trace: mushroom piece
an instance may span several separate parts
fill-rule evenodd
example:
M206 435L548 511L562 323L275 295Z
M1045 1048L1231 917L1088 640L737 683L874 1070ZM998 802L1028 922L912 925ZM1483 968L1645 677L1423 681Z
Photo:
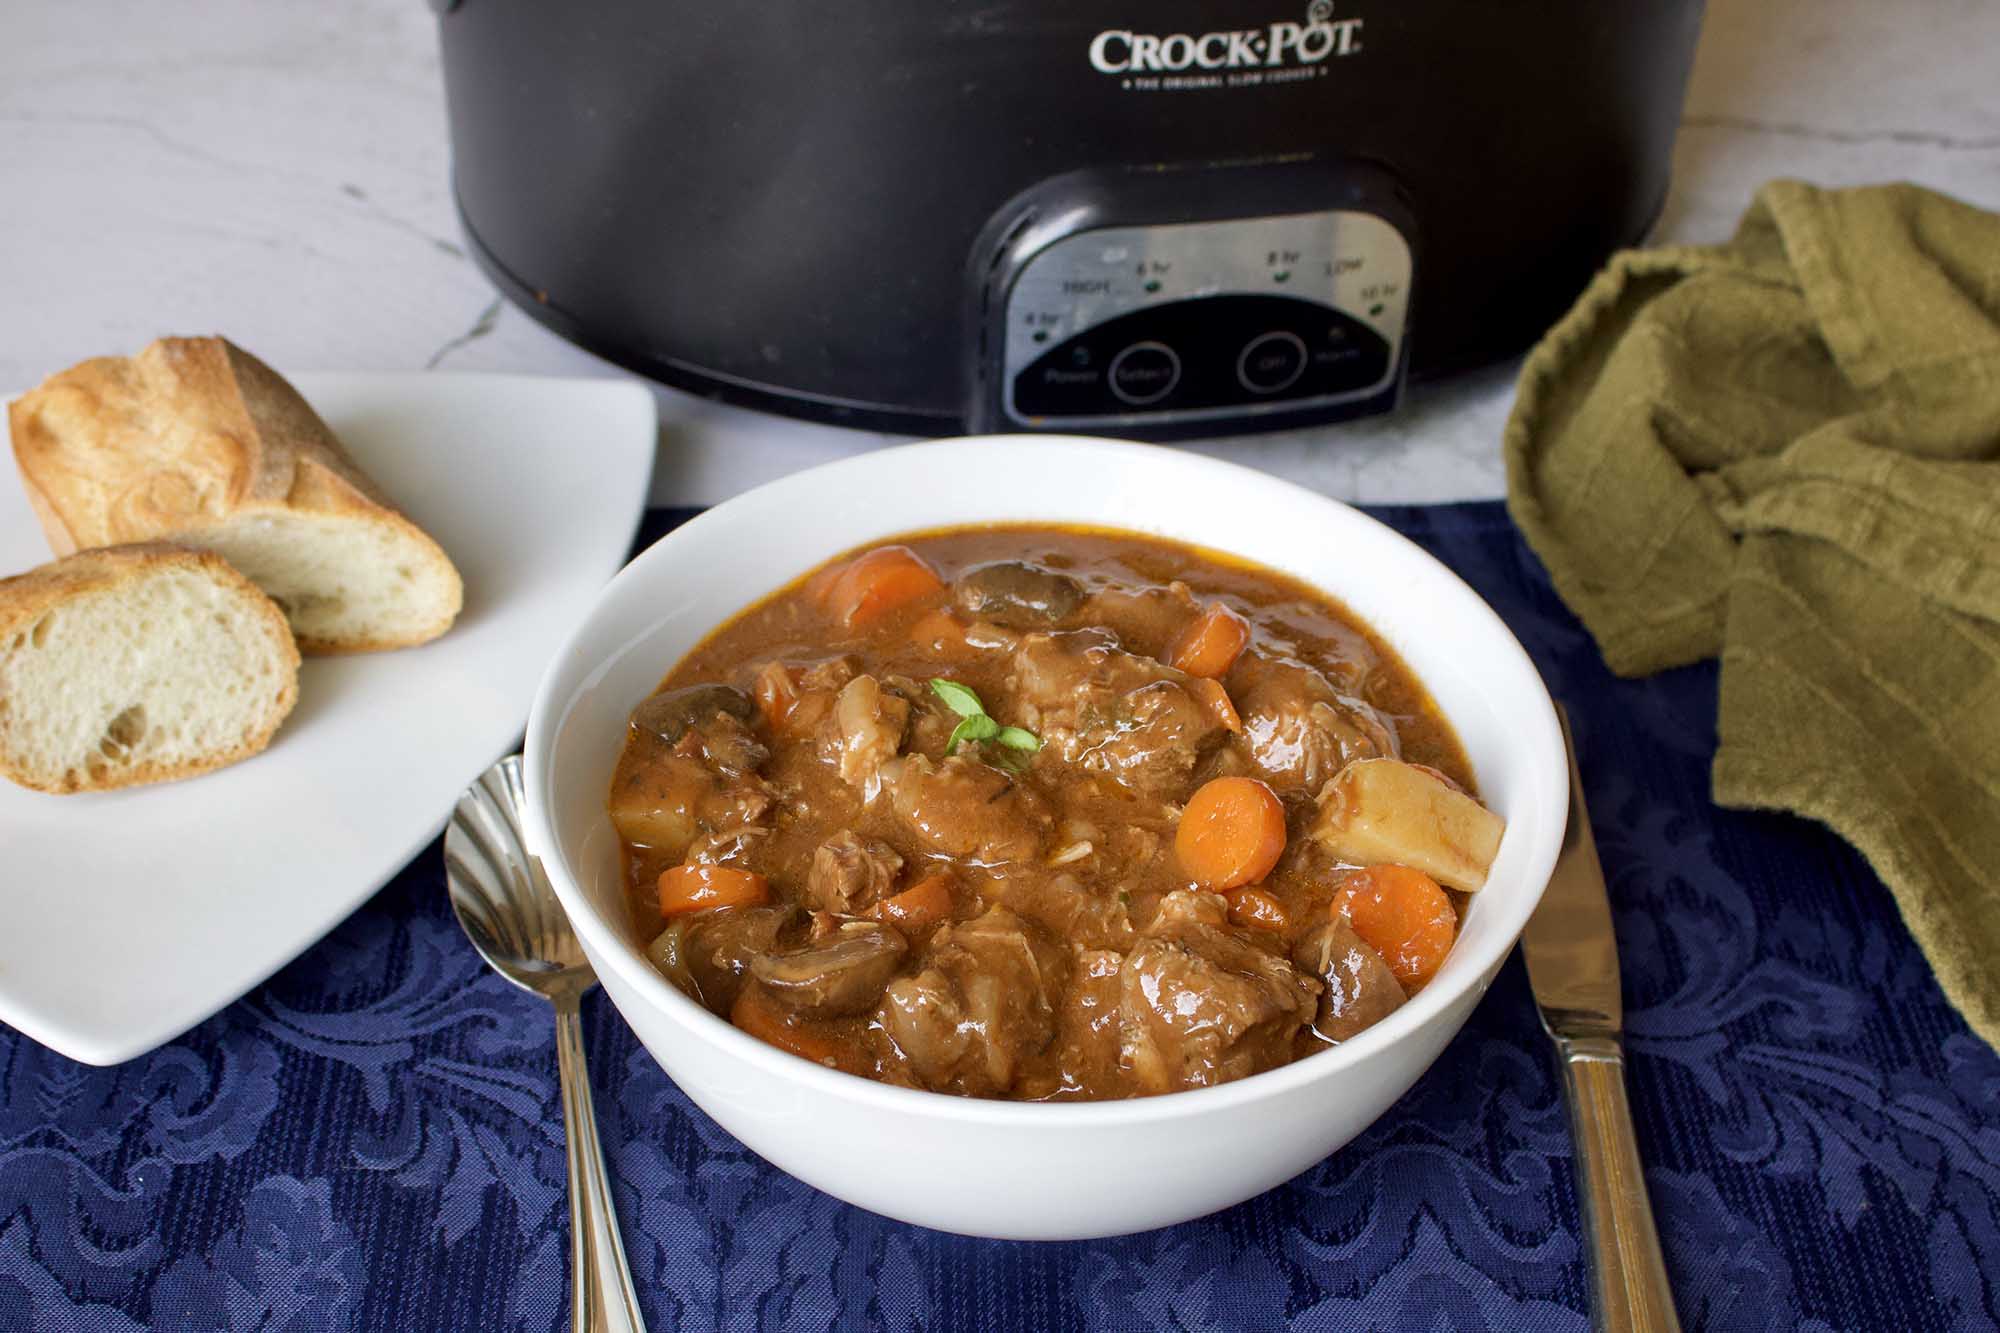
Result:
M1400 1007L1407 997L1393 972L1377 951L1361 940L1344 920L1334 919L1319 926L1296 943L1292 960L1302 969L1326 983L1312 1027L1324 1040L1345 1041Z
M854 921L843 924L836 933L822 943L788 953L760 955L751 961L751 972L781 1002L798 1011L828 1017L857 1013L874 1006L908 950L904 937L891 927L876 922Z
M1015 628L1045 627L1065 620L1083 601L1083 589L1075 579L1023 561L1004 561L979 566L961 575L954 584L954 603L968 616Z
M684 918L674 918L648 945L645 951L648 960L673 984L684 993L699 997L698 988L689 970L686 959L685 929L687 924Z
M746 692L727 685L711 683L684 687L655 694L642 701L631 713L631 727L672 746L690 728L720 713L748 722L754 714L754 705Z
M789 903L758 907L734 907L703 912L688 920L673 957L693 983L702 1003L716 1012L727 1013L735 1000L744 976L755 961L781 946L781 940L797 937L798 908ZM662 953L654 953L656 965L665 963Z

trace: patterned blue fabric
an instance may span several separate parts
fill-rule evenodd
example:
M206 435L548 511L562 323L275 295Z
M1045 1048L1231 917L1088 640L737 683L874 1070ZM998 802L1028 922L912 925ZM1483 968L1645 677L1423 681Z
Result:
M1988 1330L2000 1322L2000 1060L1948 1008L1878 881L1850 849L1817 826L1786 817L1718 811L1706 797L1716 680L1708 667L1616 682L1495 504L1382 512L1468 578L1515 629L1572 712L1617 922L1626 989L1631 1092L1668 1265L1688 1329ZM434 847L327 939L238 1004L165 1049L112 1070L78 1066L0 1028L0 1329L566 1329L564 1163L548 1010L486 972L449 917ZM1415 1090L1354 1143L1289 1184L1215 1217L1119 1241L1043 1246L970 1240L917 1230L841 1205L763 1164L690 1106L598 996L584 1010L598 1106L631 1258L652 1329L1586 1329L1586 1280L1565 1114L1519 963L1510 961L1466 1028ZM652 514L647 540L686 515Z

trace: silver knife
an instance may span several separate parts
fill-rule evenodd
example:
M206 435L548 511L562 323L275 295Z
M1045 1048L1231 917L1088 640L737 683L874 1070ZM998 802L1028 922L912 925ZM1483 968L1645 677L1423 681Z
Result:
M1564 844L1546 891L1522 936L1522 948L1541 1021L1556 1046L1576 1152L1583 1227L1591 1262L1594 1330L1677 1333L1679 1327L1644 1182L1625 1086L1619 968L1607 892L1586 809L1567 714L1558 706L1569 761L1571 798Z

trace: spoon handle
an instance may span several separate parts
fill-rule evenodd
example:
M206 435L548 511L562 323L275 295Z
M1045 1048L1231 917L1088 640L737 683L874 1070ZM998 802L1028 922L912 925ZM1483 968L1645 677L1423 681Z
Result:
M645 1333L621 1240L598 1135L583 1043L577 994L564 992L554 998L557 1049L566 1133L572 1249L572 1326L576 1333Z

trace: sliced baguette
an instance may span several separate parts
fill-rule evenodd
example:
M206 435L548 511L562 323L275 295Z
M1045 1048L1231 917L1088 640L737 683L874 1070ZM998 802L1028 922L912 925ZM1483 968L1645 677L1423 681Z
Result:
M214 554L160 543L94 549L0 581L0 775L41 792L72 793L171 780L209 771L260 752L296 702L299 655L281 610L251 582Z
M122 543L163 540L214 551L228 559L283 607L302 651L314 654L372 651L422 643L449 629L462 605L461 577L439 545L391 504L291 385L260 361L220 337L158 339L133 358L94 358L52 377L8 408L13 451L29 498L56 555Z

